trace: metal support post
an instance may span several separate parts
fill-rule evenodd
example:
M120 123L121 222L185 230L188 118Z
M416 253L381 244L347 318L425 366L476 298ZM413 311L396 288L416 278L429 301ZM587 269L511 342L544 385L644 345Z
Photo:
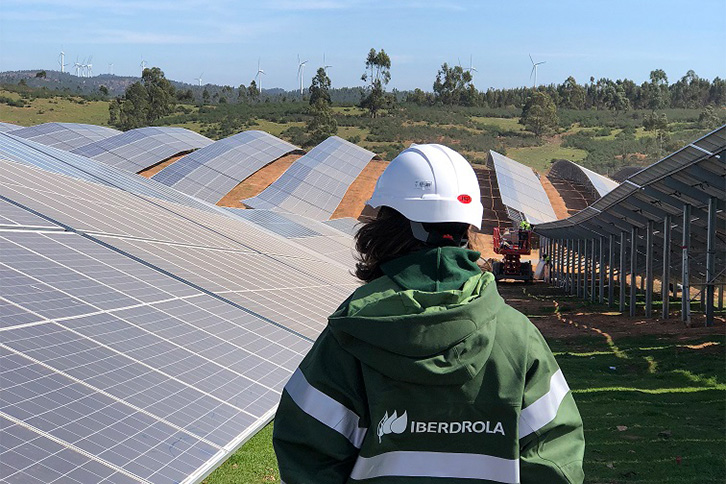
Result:
M576 252L577 256L576 279L576 289L575 293L577 297L580 297L582 288L581 284L582 268L582 261L581 257L582 251L582 242L579 238L577 241L577 247Z
M682 286L681 305L682 320L689 328L691 323L690 310L690 264L689 255L690 233L691 211L691 205L685 204L683 208L682 233L682 267L681 282Z
M636 291L637 283L636 279L637 269L637 248L638 228L635 226L631 226L631 254L630 265L630 291L629 312L630 316L635 316L636 308Z
M654 222L650 219L647 224L646 243L646 266L645 277L647 278L645 290L645 297L646 301L645 306L645 314L647 318L652 318L653 288L653 264L654 266L653 240Z
M619 272L618 276L619 294L619 311L624 314L625 308L625 300L626 280L625 276L626 270L626 253L625 249L626 243L626 232L622 231L620 235L620 251Z
M573 239L569 239L568 242L568 260L569 258L568 269L569 275L568 280L569 294L575 294L576 290L575 283L575 243Z
M609 251L608 258L608 306L612 307L614 303L614 234L609 234L608 253Z
M605 243L604 241L604 237L599 237L599 250L598 255L599 261L598 265L599 287L598 302L602 305L604 302L604 280L605 273L603 265L604 261L604 247Z
M583 251L584 264L583 281L583 289L582 296L585 301L588 297L589 275L590 258L588 252L588 238L583 241L584 246Z
M719 310L723 310L723 306L724 300L723 301L724 291L724 286L722 283L720 286L719 284L718 295L718 308Z
M706 326L712 326L714 321L714 303L715 277L715 264L716 252L715 243L716 223L717 197L710 197L708 205L707 247L706 264L706 285L704 288L706 294L705 298Z
M590 263L591 267L590 274L590 298L591 302L595 302L596 298L596 240L592 238L591 244L590 259L591 259Z
M669 319L670 289L670 260L671 252L670 248L671 242L671 215L665 215L663 223L663 257L662 276L661 280L662 286L661 291L663 307L662 308L662 319Z

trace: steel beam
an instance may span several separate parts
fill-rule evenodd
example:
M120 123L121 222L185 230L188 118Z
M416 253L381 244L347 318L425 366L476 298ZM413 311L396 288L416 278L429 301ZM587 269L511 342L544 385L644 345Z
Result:
M654 223L652 220L648 222L646 237L646 266L645 275L646 279L645 294L645 314L647 318L652 318L653 290L653 275L654 255L653 251Z
M630 316L635 316L636 304L636 294L637 282L636 278L637 274L637 247L638 229L634 224L631 228L630 267L630 289L629 312Z
M681 308L682 320L689 328L691 323L690 308L690 283L689 279L690 265L689 255L690 233L691 205L686 203L683 207L682 234L682 265L681 282L682 286L681 303Z
M619 311L624 314L625 308L625 287L626 259L626 254L625 250L626 242L626 233L624 230L620 235L620 257L618 281L619 285Z
M717 197L710 197L708 205L708 218L707 241L706 279L706 285L704 289L706 292L705 302L706 306L706 326L713 326L714 312L715 266L716 250L715 243L716 223Z
M604 258L604 240L605 240L602 236L599 240L599 248L598 257L599 261L598 266L599 286L598 301L600 304L604 304L604 280L605 272L603 268Z
M587 299L588 297L589 274L590 260L588 252L588 247L589 243L587 238L583 242L584 246L583 255L584 260L583 285L583 290L582 295L583 299Z
M590 263L590 298L591 302L595 302L596 298L596 238L591 240Z
M670 289L669 291L670 280L670 274L671 236L671 216L669 215L664 218L663 225L663 260L661 281L662 285L661 292L663 305L662 310L662 319L669 319Z
M581 277L582 261L581 257L582 249L582 240L578 238L577 243L577 247L576 251L577 255L576 280L576 288L575 293L577 297L581 297Z
M614 239L614 235L609 235L608 253L608 306L612 307L614 303Z

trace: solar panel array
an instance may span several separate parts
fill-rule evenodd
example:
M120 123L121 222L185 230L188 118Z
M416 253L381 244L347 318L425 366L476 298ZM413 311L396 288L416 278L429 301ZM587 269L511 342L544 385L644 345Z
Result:
M325 221L323 223L328 226L332 227L344 233L352 236L356 233L360 223L357 219L348 217L344 217L346 218L342 218Z
M326 257L346 270L354 268L357 261L354 256L354 241L352 235L330 226L325 222L316 221L303 216L282 212L263 209L243 209L227 208L230 212L263 228L294 242L308 250Z
M222 213L223 209L215 206L143 177L123 171L88 158L27 140L15 137L11 134L0 133L0 157L28 165L40 167L44 170L114 187L139 195L150 196L173 202L216 213Z
M17 125L9 123L1 122L0 123L0 133L5 132L10 132L22 128L22 126Z
M548 197L542 185L532 169L494 151L489 151L489 162L495 172L502 202L509 209L522 213L531 224L538 224L556 220L556 216Z
M601 197L608 193L618 186L617 182L568 160L559 160L551 166L550 175L585 184L590 187Z
M279 209L318 220L326 220L330 218L340 203L348 188L375 154L338 137L334 136L327 139L292 164L289 169L266 189L255 197L243 201L247 206L257 209Z
M2 479L11 482L47 483L56 482L198 482L272 417L282 387L326 323L326 318L357 284L347 272L278 236L242 220L50 172L10 161L0 152L2 199L0 206L0 267L3 289L0 299L0 374L4 396L0 402ZM48 155L29 147L37 158Z
M13 135L49 146L69 151L88 145L107 138L121 134L121 131L106 127L86 124L68 123L46 123L30 127L23 128L12 131Z
M136 173L176 155L184 153L210 145L213 141L195 132L183 128L173 127L146 127L131 130L70 151L74 153L97 160L125 171Z
M162 170L152 177L156 181L175 188L183 192L215 204L239 183L263 167L284 155L301 149L293 145L262 131L253 130L243 132L213 143L185 156Z

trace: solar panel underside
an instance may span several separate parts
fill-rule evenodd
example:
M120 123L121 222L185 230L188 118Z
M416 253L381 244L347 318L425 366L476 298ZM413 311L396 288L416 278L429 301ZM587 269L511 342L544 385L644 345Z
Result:
M131 130L109 138L70 151L74 153L94 159L128 172L136 173L178 154L184 153L210 145L213 141L195 132L183 128L169 127L148 127Z
M2 193L10 202L1 203L3 223L0 227L0 275L2 279L0 365L3 393L0 400L2 480L10 482L198 482L272 417L281 389L322 328L327 317L357 284L347 272L250 223L152 198L144 199L132 194L10 162L0 162Z
M72 123L45 123L42 124L13 131L13 135L34 141L39 143L68 151L79 148L104 139L121 134L121 131L106 127L93 125Z
M538 178L530 168L493 151L489 151L493 163L502 202L505 206L524 214L529 222L537 224L556 220L556 216L548 197Z
M266 189L255 197L242 201L248 206L259 209L279 209L317 220L328 220L342 200L348 188L375 155L368 151L338 137L333 135L291 165L289 169Z
M215 204L239 183L266 165L286 154L300 149L299 148L264 132L254 130L240 133L216 142L187 155L162 170L151 178L156 181L175 188L183 192Z
M580 167L578 166L589 180L593 187L598 193L601 197L608 193L618 186L618 183L606 177L584 167Z

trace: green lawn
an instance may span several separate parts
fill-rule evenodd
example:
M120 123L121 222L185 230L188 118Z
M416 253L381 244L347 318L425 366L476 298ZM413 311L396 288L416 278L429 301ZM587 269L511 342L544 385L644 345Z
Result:
M694 337L649 335L616 339L617 355L602 337L582 337L575 339L550 339L550 344L567 378L583 418L586 438L585 470L587 483L598 484L657 483L722 483L726 470L724 455L726 419L726 371L724 367L724 335ZM276 482L278 478L271 442L271 423L204 481L210 484L233 484Z
M21 108L0 104L0 121L25 126L30 126L50 122L72 122L108 126L109 114L108 109L109 103L105 101L84 101L79 98L74 98L70 100L58 97L59 98L37 98L30 102L30 106ZM0 90L0 96L18 100L18 94Z
M518 148L511 148L507 150L507 156L517 161L535 169L542 174L548 171L551 165L551 159L566 159L575 162L583 161L587 155L586 151L575 148L562 147L557 143L549 143L541 146Z
M492 125L496 126L500 129L510 131L526 131L523 125L519 123L519 117L511 118L500 118L492 117L472 116L471 120L477 123L485 126L488 125Z

